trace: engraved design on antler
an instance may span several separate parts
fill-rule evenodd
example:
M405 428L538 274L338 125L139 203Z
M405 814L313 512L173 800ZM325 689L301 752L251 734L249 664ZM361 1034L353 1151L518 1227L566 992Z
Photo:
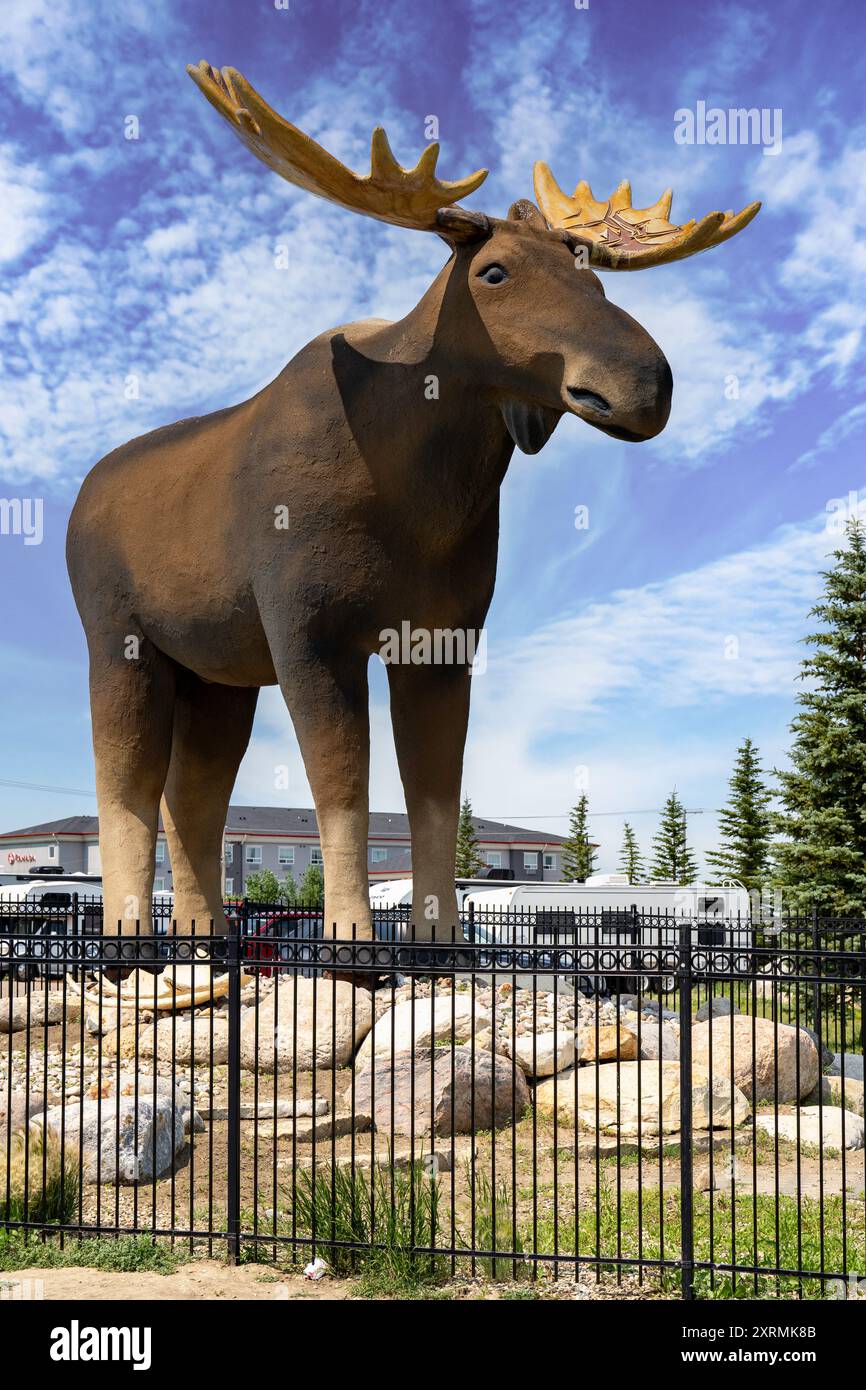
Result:
M537 202L550 227L566 230L590 249L590 263L604 269L619 270L638 269L685 258L719 244L733 236L752 220L760 208L760 202L753 203L738 214L717 212L679 226L668 221L672 199L671 190L667 190L653 206L643 209L632 208L630 183L624 180L606 202L596 201L587 181L580 181L570 198L563 193L546 164L540 161L535 164L534 179Z
M259 159L291 183L346 208L391 224L432 231L442 228L443 219L436 220L438 210L449 207L478 188L488 174L484 168L458 181L439 181L434 174L440 146L436 142L427 146L414 169L404 170L395 159L383 128L377 126L372 135L370 175L358 176L298 128L278 115L235 68L227 67L219 71L203 60L197 67L189 66L186 70L209 101L228 122L238 137ZM467 233L471 230L470 214L466 214Z

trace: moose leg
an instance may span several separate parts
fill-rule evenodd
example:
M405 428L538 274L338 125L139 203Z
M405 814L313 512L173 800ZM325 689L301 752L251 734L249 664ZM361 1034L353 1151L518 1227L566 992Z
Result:
M319 655L306 649L301 656L294 650L283 659L275 658L275 666L296 733L315 804L324 863L326 935L345 938L373 939L368 876L369 794L369 734L367 657L354 654L326 665Z
M137 637L137 654L127 659L125 652L131 636L119 634L91 643L90 688L103 889L103 915L105 933L113 933L119 925L122 935L152 932L152 897L159 803L169 765L176 667L144 637Z
M409 819L412 844L413 884L412 922L416 940L449 940L461 938L455 888L455 864L463 753L468 723L471 678L467 666L388 666L392 724Z
M168 841L172 870L176 930L183 935L191 932L223 934L226 929L223 907L220 859L228 805L240 763L249 741L259 690L205 683L191 673L180 671L175 702L171 758L162 803L162 815Z

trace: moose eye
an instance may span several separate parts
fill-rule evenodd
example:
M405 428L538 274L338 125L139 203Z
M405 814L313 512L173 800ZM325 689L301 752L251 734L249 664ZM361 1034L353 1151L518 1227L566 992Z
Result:
M507 271L501 265L494 263L486 267L478 273L478 277L486 283L493 285L497 285L505 281L508 277Z

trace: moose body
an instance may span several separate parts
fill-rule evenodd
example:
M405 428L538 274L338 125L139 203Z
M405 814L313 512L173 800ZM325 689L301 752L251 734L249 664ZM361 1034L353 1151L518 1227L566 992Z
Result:
M516 204L505 221L446 206L433 226L451 243L452 255L420 303L399 323L367 320L331 330L308 344L264 391L235 407L155 431L107 455L86 478L70 520L67 551L71 582L87 637L106 922L148 931L160 798L173 870L178 928L224 929L219 859L229 798L250 735L259 687L279 683L291 715L314 797L325 864L326 920L333 932L371 936L367 858L369 744L367 666L389 629L451 630L473 635L482 627L493 592L497 557L499 492L515 444L534 454L568 411L622 439L649 439L663 427L670 409L671 375L660 349L638 324L606 300L595 273L575 268L574 241L528 204ZM414 934L421 939L455 927L454 858L471 677L471 649L466 662L388 665L393 730L412 837ZM208 71L219 101L235 94Z

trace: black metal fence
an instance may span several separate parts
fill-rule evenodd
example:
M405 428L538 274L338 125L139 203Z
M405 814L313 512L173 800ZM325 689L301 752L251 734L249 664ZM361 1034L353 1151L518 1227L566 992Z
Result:
M45 903L36 911L0 906L0 1229L0 1240L142 1235L230 1256L305 1263L321 1257L336 1274L372 1269L437 1282L457 1273L497 1279L591 1278L659 1285L679 1296L817 1297L841 1293L866 1274L862 1029L866 1000L866 924L815 918L764 923L629 913L577 915L474 913L445 941L415 941L403 912L377 914L377 940L332 940L318 911L241 903L229 915L229 935L178 934L162 919L153 934L104 934L97 902Z

